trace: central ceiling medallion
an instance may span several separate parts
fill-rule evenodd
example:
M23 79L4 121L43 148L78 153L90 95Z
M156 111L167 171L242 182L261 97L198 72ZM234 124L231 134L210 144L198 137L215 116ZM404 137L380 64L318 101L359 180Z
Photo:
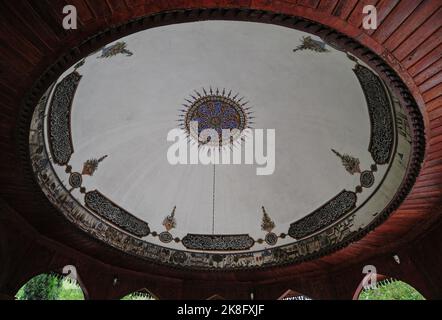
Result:
M189 138L198 143L199 146L204 145L215 147L220 147L228 145L233 145L241 140L243 130L248 128L251 123L250 107L247 107L248 101L244 101L243 97L238 98L238 94L233 95L231 91L227 93L225 89L220 90L211 88L207 91L203 88L201 93L195 90L195 95L190 95L191 99L186 99L186 103L182 105L186 108L179 111L183 112L180 116L181 127L187 132ZM206 139L200 139L201 133L207 129L212 129L216 131L218 135L218 141L211 141L210 136Z

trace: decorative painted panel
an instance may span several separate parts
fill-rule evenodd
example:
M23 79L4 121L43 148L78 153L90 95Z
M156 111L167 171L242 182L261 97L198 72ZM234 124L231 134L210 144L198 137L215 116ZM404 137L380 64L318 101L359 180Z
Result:
M348 213L355 208L357 197L355 192L344 190L324 205L307 216L291 224L288 233L292 237L296 239L300 239L321 229L331 224L341 217Z
M354 69L353 69L360 83L366 99L369 113L371 129L371 134L369 150L376 164L384 164L388 163L394 144L394 123L391 111L391 104L387 92L381 79L377 76L369 69L359 64L357 64Z
M250 248L254 245L255 240L246 234L236 235L211 235L191 234L187 234L182 240L183 245L188 249L199 250L214 250L221 251L242 250L246 250Z
M60 165L66 165L69 161L71 156L74 151L72 142L70 125L71 109L72 102L78 85L81 79L81 75L75 71L68 75L56 85L50 105L49 110L49 121L48 130L51 152L54 159L54 162Z
M137 218L131 214L114 203L95 189L94 191L86 192L85 197L85 203L88 208L102 217L110 221L122 229L139 237L147 236L150 232L150 229L147 223Z

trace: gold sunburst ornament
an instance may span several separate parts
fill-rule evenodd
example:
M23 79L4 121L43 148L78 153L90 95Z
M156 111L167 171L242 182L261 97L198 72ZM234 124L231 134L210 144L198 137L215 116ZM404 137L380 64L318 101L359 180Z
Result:
M187 101L182 105L186 108L180 110L180 127L186 131L189 138L201 145L206 145L214 147L220 147L236 143L241 140L243 130L249 128L253 123L250 108L248 106L248 101L244 101L244 97L239 97L239 94L232 94L232 91L220 90L211 88L207 90L203 88L201 92L195 90ZM210 141L210 137L205 141L201 141L200 136L201 132L206 129L214 129L218 134L218 141ZM197 127L193 126L194 123L197 123Z

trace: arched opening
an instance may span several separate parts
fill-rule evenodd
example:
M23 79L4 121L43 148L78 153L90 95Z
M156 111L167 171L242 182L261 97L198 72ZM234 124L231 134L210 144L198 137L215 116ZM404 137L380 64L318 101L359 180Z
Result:
M85 295L78 281L73 278L54 272L47 273L43 273L33 277L22 286L15 295L16 300L85 300Z
M382 275L376 274L376 283L370 283L366 281L367 276L362 280L357 289L354 295L353 300L425 300L425 298L420 292L410 285L400 280Z
M361 291L359 295L358 300L425 300L424 296L412 286L402 281L390 278L378 282L376 286L372 288L365 288Z
M300 293L296 291L289 289L284 294L280 296L277 300L312 300L311 298Z
M225 298L220 295L216 294L213 295L206 299L207 300L225 300Z
M128 294L122 298L120 299L123 300L160 300L148 290L144 288L142 289Z

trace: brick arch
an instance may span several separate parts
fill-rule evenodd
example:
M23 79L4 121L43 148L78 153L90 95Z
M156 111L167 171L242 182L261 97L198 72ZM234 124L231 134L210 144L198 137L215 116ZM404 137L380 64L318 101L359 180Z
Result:
M0 35L7 44L0 48L1 59L0 88L2 123L0 130L2 146L6 161L1 168L0 177L4 183L0 190L0 195L40 232L51 238L60 239L61 235L55 229L44 225L50 220L38 219L32 205L39 204L41 212L50 209L47 204L40 204L34 192L27 187L27 181L20 166L16 142L18 111L22 98L45 70L65 52L91 36L119 24L135 18L177 9L211 8L215 11L224 8L266 10L274 13L270 19L279 20L279 13L306 18L326 25L356 40L374 52L393 68L412 93L424 117L426 138L426 156L423 167L411 193L388 220L364 238L337 252L311 263L304 263L276 272L280 278L291 279L292 275L310 272L333 272L341 266L360 262L369 257L386 254L401 248L409 248L411 240L422 239L426 230L435 229L439 218L436 214L441 207L442 201L442 135L441 58L442 48L440 41L441 4L437 1L408 1L386 0L372 1L378 7L379 27L375 32L361 29L361 8L366 1L322 0L299 1L283 0L270 1L262 0L177 0L171 1L137 0L105 1L72 0L79 13L79 31L65 31L61 27L63 1L17 2L0 4L0 15L6 26ZM132 260L126 264L118 254L81 234L71 226L66 226L64 237L81 244L82 248L89 253L108 250L97 259L125 266L128 270L157 271L155 267L145 267ZM262 279L274 276L273 270L259 274L224 275L226 279L233 280L237 279L248 280L255 277ZM161 270L162 275L173 277L190 277L188 273L177 273L172 270ZM19 203L24 196L30 201L28 206ZM438 239L437 229L429 239ZM416 266L424 262L411 259ZM428 249L416 253L430 253L432 249ZM429 266L419 265L420 270ZM70 61L58 61L64 65ZM439 295L441 290L432 289ZM442 257L437 262L442 266Z

